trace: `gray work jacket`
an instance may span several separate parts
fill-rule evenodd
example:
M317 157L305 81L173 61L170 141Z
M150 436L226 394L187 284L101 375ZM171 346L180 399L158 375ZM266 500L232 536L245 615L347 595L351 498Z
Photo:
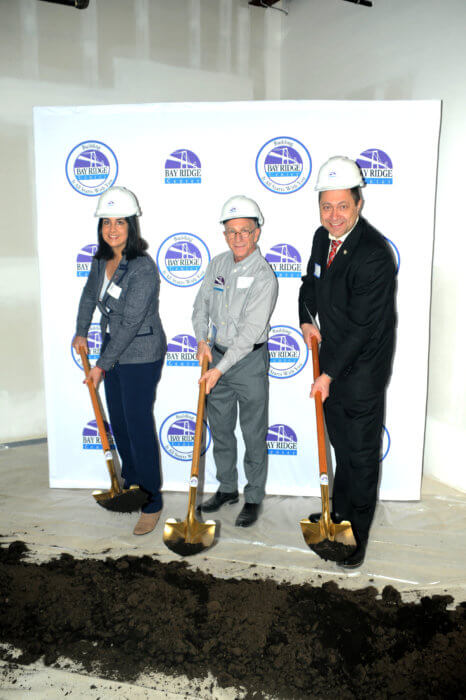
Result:
M124 364L153 362L162 358L166 351L166 337L158 314L160 279L157 267L151 257L146 254L129 261L123 256L119 266L112 277L101 301L99 297L105 275L106 261L93 259L89 276L82 293L78 311L76 334L86 338L96 306L100 309L102 338L109 332L110 340L96 364L103 370L110 370L117 361Z

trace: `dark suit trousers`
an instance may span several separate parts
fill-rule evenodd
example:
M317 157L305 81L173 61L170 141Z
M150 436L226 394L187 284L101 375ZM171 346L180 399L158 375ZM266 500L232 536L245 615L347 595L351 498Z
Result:
M106 373L104 384L109 416L118 451L122 461L122 475L126 486L136 484L149 494L149 502L143 508L144 512L150 513L159 511L162 507L160 464L160 452L154 424L153 409L156 388L160 378L163 360L148 363L126 364L116 363L113 368Z
M346 388L344 393L340 391L339 381L331 383L329 398L324 403L326 423L330 441L335 450L336 466L333 487L333 512L349 520L358 539L363 541L367 540L376 505L381 451L381 445L384 411L385 391L360 398L351 397Z

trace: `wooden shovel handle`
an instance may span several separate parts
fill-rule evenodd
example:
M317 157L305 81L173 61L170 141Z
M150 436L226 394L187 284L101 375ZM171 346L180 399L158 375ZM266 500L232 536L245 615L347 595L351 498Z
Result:
M193 452L191 472L191 477L198 477L202 437L205 402L205 393L206 389L205 384L205 380L199 384L199 393L197 410ZM207 370L209 361L207 355L204 355L201 367L201 377Z
M327 462L324 421L323 406L321 391L315 394L316 421L317 427L318 451L319 461L319 471L320 475L327 474ZM311 336L311 344L313 364L314 382L320 375L320 368L318 352L318 343L315 336Z
M110 448L106 431L102 415L99 404L96 390L92 382L87 383L91 399L102 445L104 452L110 451ZM86 378L88 378L90 367L87 355L83 348L79 348L79 353L81 357Z

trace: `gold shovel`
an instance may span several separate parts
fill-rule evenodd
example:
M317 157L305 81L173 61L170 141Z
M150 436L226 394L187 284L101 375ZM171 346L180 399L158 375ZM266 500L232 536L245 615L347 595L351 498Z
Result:
M99 433L106 463L111 482L111 489L106 491L98 490L93 492L93 496L99 505L109 510L117 512L128 513L140 510L142 506L147 502L148 496L136 485L124 490L119 484L108 439L96 390L93 383L89 382L88 387ZM87 355L82 347L79 350L86 378L89 376L90 367Z
M195 517L195 506L196 502L202 437L205 400L205 381L200 383L191 471L189 486L188 511L186 519L181 522L174 518L167 519L163 530L163 541L168 548L181 556L186 556L196 554L210 547L214 542L216 526L216 521L209 520L204 523L197 521ZM204 355L201 368L201 376L207 371L208 363L208 357Z
M351 546L356 544L350 521L343 521L337 524L332 521L330 513L326 447L325 440L323 406L321 393L317 392L315 396L319 465L322 512L321 517L318 523L313 523L307 518L301 520L300 524L305 541L312 550L316 545L327 540L331 542L336 542ZM314 382L320 374L317 339L312 335L311 340ZM320 554L317 547L316 553Z

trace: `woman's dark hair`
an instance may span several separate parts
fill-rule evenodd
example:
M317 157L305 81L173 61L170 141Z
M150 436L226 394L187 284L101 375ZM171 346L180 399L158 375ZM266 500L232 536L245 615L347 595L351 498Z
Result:
M120 217L125 219L128 224L128 239L123 253L128 261L140 256L143 256L148 248L148 243L142 238L140 234L138 218L135 214L128 217ZM113 253L112 249L104 240L102 234L102 225L103 219L100 217L98 224L98 249L94 256L97 259L109 260L113 258Z

